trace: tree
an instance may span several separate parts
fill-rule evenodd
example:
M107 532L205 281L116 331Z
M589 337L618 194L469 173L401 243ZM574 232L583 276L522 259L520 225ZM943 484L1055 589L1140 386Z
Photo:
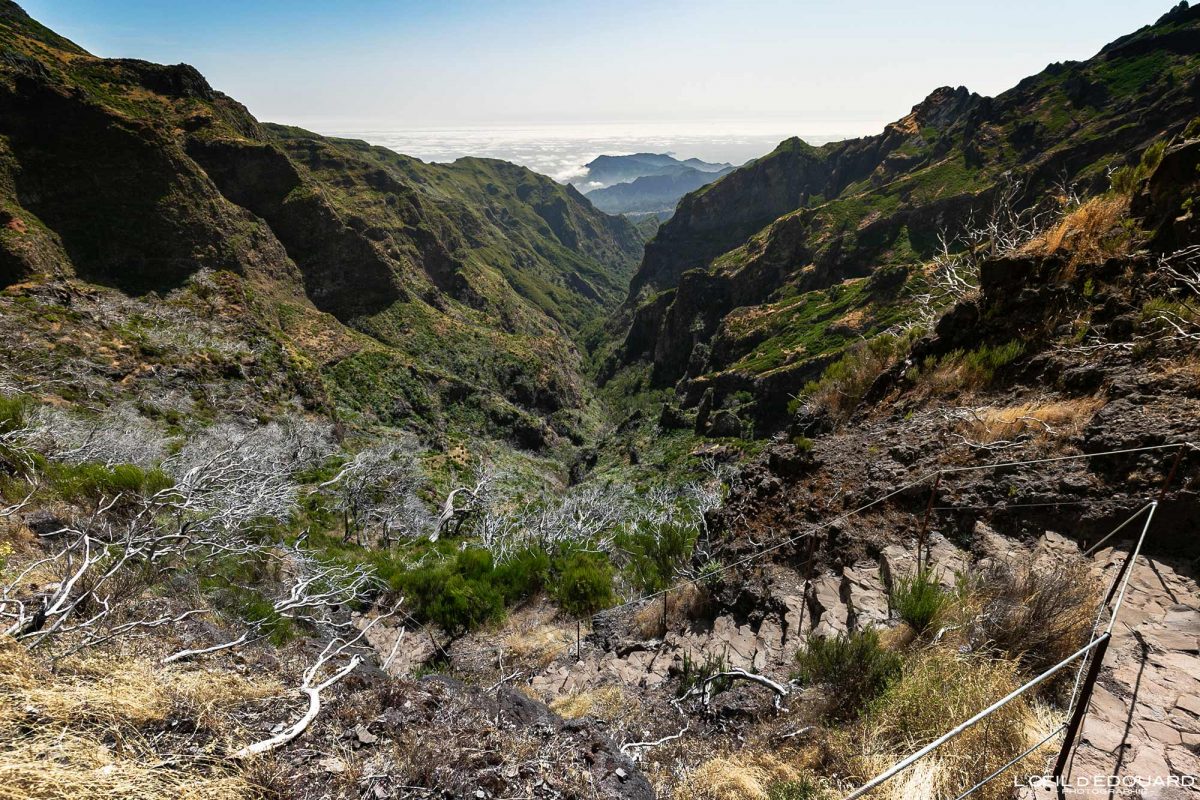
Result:
M651 593L663 592L662 624L665 630L667 622L667 590L671 587L691 556L698 533L695 527L678 519L657 525L647 521L640 522L629 536L627 545L630 553L629 569L634 583L644 591Z
M577 658L581 648L581 618L589 617L613 604L612 569L608 562L596 553L574 552L566 557L558 575L552 586L552 595L562 609L575 618L577 631Z

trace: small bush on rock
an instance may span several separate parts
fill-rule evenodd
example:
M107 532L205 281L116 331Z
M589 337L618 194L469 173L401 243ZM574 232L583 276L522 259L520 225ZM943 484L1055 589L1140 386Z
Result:
M832 721L842 721L854 718L872 701L884 692L900 676L903 662L898 654L885 650L880 643L878 633L871 628L829 638L810 634L803 649L797 653L797 667L794 678L807 685L821 685L827 689L829 705L826 714Z

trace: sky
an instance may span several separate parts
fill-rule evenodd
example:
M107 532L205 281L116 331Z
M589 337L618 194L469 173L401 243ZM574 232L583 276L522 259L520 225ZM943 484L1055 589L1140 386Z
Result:
M241 100L261 119L325 128L394 129L522 126L543 124L736 122L750 127L800 123L841 133L868 133L903 114L935 87L950 84L993 95L1053 61L1088 58L1107 42L1152 21L1170 8L1169 0L972 0L729 2L526 0L483 1L285 0L20 0L28 13L96 54L196 65L216 88Z

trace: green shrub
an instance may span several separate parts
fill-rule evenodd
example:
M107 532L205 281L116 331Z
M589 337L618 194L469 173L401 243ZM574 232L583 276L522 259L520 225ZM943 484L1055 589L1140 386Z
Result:
M200 589L210 600L215 608L223 614L247 623L257 623L274 645L283 645L299 633L298 623L275 612L273 603L255 587L278 580L279 565L261 553L242 556L230 556L218 557L205 565L206 574L199 580Z
M884 692L900 676L902 664L900 656L881 647L877 633L871 629L826 638L810 634L803 649L797 653L797 668L794 678L807 685L823 685L828 691L829 708L826 713L831 720L842 721L854 718L873 700Z
M767 790L767 800L823 800L830 796L817 778L806 776L796 780L786 781L771 784Z
M677 522L671 522L656 526L642 520L632 532L620 538L618 544L629 552L629 561L627 569L631 582L643 591L652 592L662 591L671 586L680 569L691 557L698 533L695 527Z
M1138 164L1125 166L1113 171L1110 176L1110 188L1113 193L1121 195L1131 195L1136 192L1140 185L1161 163L1167 144L1166 140L1162 139L1155 142L1144 150Z
M551 595L566 612L576 618L588 617L611 605L614 600L612 584L613 572L611 565L602 555L584 552L573 552L564 557L557 575L551 586Z
M898 353L908 345L908 338L882 334L850 348L840 359L828 365L818 381L808 383L800 394L815 405L826 410L836 419L846 419L859 404L879 375L886 370Z
M0 395L0 433L8 433L23 427L27 418L29 403L27 398L20 396L6 396Z
M729 670L728 660L723 656L708 655L702 662L692 659L689 653L685 651L682 659L679 684L676 691L677 697L682 697L694 689L698 689L712 676ZM718 694L729 688L732 682L727 678L720 678L712 682L711 692Z
M112 498L122 494L127 495L148 496L173 485L173 480L159 469L146 470L131 464L120 464L111 466L95 463L71 464L48 462L44 468L49 483L62 498L69 501L97 501L103 498Z
M1025 347L1022 342L1014 340L1004 344L995 346L985 346L966 354L963 358L963 364L979 383L983 384L990 383L994 378L995 372L1013 362L1024 353Z
M529 597L544 586L550 566L550 559L543 549L529 548L519 552L505 562L496 565L490 552L481 548L466 548L445 560L411 569L390 558L373 558L377 574L386 581L393 591L404 596L417 620L436 623L452 636L460 635L490 622L498 622L503 618L506 606Z
M535 547L530 547L516 553L493 569L492 580L507 603L515 603L530 597L543 588L550 568L550 559L545 550Z
M926 630L945 606L949 598L929 570L920 569L913 575L897 580L890 597L890 604L900 615L902 619L919 632Z
M791 436L791 443L798 451L806 453L811 452L814 446L813 440L807 437L800 435Z

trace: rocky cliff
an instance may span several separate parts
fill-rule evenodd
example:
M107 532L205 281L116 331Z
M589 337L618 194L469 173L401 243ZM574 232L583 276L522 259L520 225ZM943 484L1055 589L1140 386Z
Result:
M447 423L437 408L452 397L470 396L482 415L474 426L535 445L582 430L589 391L580 373L577 337L620 301L642 243L628 222L597 212L578 192L512 164L474 159L443 165L426 164L377 147L257 122L241 105L212 88L194 68L92 56L5 3L0 11L0 277L6 287L81 279L136 296L180 290L209 272L236 276L259 323L315 367L324 391L363 421L396 419L394 379L383 373L400 369L412 376L402 406L436 429ZM346 346L330 350L313 349L314 340L333 336ZM548 423L548 417L568 407L576 418Z
M1152 141L1179 133L1198 114L1200 11L1181 6L1153 24L1112 43L1088 61L1054 64L993 99L961 89L940 88L877 136L813 147L796 140L683 199L675 216L653 238L632 281L626 314L632 314L619 358L609 364L608 375L622 363L650 362L655 384L677 387L684 405L695 405L710 387L718 404L738 392L753 393L760 403L743 414L764 430L780 423L783 406L849 343L895 324L903 311L887 298L922 292L918 266L937 255L943 235L952 242L963 230L980 227L1000 201L1018 210L1048 204L1065 193L1089 194L1107 186L1107 172L1131 161ZM879 275L870 293L856 280ZM825 335L813 337L814 320L822 321Z

